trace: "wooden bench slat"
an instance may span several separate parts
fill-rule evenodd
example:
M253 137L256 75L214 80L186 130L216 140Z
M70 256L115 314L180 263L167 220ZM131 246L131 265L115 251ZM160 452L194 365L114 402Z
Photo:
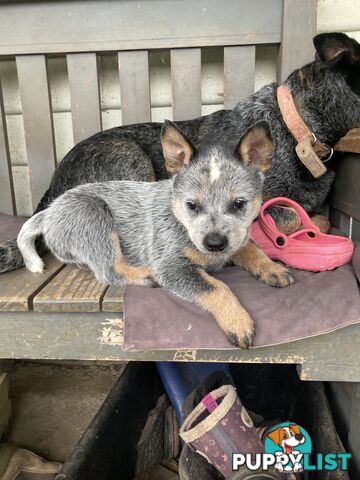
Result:
M237 103L254 93L255 83L255 45L250 46L244 46L224 47L224 109L233 109Z
M118 59L121 101L122 123L124 125L151 121L150 95L148 51L125 51L118 53Z
M9 311L13 312L18 311L29 311L32 307L32 301L34 297L64 266L61 262L54 257L48 255L44 258L45 264L45 270L43 274L34 274L24 268L6 273L0 275L0 311L4 312Z
M171 50L171 71L172 99L173 119L176 121L192 119L201 116L201 49L197 48L191 49L183 49Z
M102 306L102 311L109 312L123 312L123 304L124 288L118 287L110 286L108 290L107 290L103 299Z
M2 90L0 82L0 204L2 213L11 214L16 214L16 209L13 183L11 166L9 149L7 132L5 114Z
M33 299L33 309L37 312L99 312L101 309L101 303L105 292L108 287L98 282L91 271L86 270L82 270L73 265L68 265Z
M281 27L281 10L282 0L196 0L184 0L180 1L164 0L115 1L89 0L75 0L64 3L48 0L40 2L17 2L13 1L1 2L3 24L0 30L0 55L9 55L21 53L60 53L98 51L107 51L174 48L222 45L236 45L244 43L279 43ZM296 9L300 2L293 2Z
M48 189L55 166L55 151L49 87L47 74L46 59L44 55L16 56L16 61L22 107L23 118L25 133L25 141L30 172L30 183L32 207L35 209L44 193Z
M78 313L70 315L65 313L16 312L18 313L0 313L0 359L52 359L126 361L134 360L141 361L175 361L208 362L294 364L301 365L300 373L303 380L341 381L360 382L360 371L358 357L358 347L360 340L360 325L351 325L334 332L280 345L246 350L239 349L221 350L200 349L196 350L149 350L134 352L123 350L123 321L118 313L103 312L90 314L86 313ZM347 354L344 358L344 345L347 345Z
M100 103L99 85L96 53L77 53L67 55L67 63L70 93L71 99L71 107L73 130L73 135L75 144L88 137L102 130Z
M292 0L284 0L283 5L282 35L278 67L278 81L282 83L294 69L298 68L314 59L314 48L312 40L316 32L317 6L317 0L304 0L301 2L296 2L296 9Z

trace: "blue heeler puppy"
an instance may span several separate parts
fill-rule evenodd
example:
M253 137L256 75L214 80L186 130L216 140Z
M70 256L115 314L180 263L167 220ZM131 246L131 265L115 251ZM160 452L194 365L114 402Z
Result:
M27 268L33 272L43 272L43 263L35 248L35 239L41 233L48 248L62 261L88 266L100 282L115 285L133 284L160 285L186 300L194 302L211 313L233 345L245 348L251 344L254 331L253 321L227 286L207 273L218 270L231 261L247 269L267 284L278 287L285 287L293 282L291 274L282 266L271 261L255 244L248 240L248 228L259 213L264 172L270 167L273 148L269 127L266 122L258 122L246 132L234 151L220 144L208 145L196 149L175 124L167 121L162 128L161 141L167 169L175 175L169 180L151 183L127 181L117 181L81 185L66 192L55 200L47 209L36 214L23 225L18 237L18 244Z

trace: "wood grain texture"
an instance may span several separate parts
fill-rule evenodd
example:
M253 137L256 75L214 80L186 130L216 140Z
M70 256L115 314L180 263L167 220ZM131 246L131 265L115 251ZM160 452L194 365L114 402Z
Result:
M314 47L312 41L316 31L317 0L303 0L300 2L295 2L291 0L284 0L283 5L282 37L279 55L278 82L283 82L293 70L300 67L314 59Z
M74 143L76 144L85 139L102 130L100 106L99 81L98 79L97 58L95 53L78 53L67 55L67 64L71 102L71 109L73 128Z
M233 109L238 102L253 94L255 85L255 45L251 46L224 47L224 109Z
M33 299L33 309L37 312L99 312L101 309L101 304L104 293L108 287L98 282L91 271L86 270L82 270L73 265L68 265Z
M0 275L0 311L4 312L27 311L32 308L32 301L35 295L63 268L63 264L58 260L51 256L44 257L45 265L45 270L43 274L34 274L24 268L6 273Z
M0 212L8 214L16 214L16 209L12 173L8 141L4 105L1 84L0 82Z
M137 51L133 52L119 52L118 57L120 85L121 99L122 125L125 125L144 122L148 122L151 120L150 103L149 63L148 62L148 51Z
M106 292L103 299L102 306L102 311L107 312L123 312L123 304L124 288L118 287L110 286Z
M197 48L193 49L185 49L171 50L171 73L173 121L177 121L192 119L201 116L201 50Z
M123 321L120 314L107 312L91 313L67 313L5 312L0 314L0 358L93 360L120 361L126 360L153 361L233 362L258 364L263 363L305 365L302 374L304 380L343 381L360 382L360 367L358 359L358 347L360 340L360 325L353 325L331 333L277 346L243 350L238 349L220 350L170 350L129 352L123 350ZM344 345L348 347L344 358Z
M154 48L175 48L223 45L233 45L263 43L275 43L280 41L282 0L212 0L160 0L116 1L104 2L100 0L75 0L65 3L46 0L40 2L1 2L2 17L6 19L2 24L0 31L0 54L4 55L24 53L57 53L131 50Z
M360 170L360 154L344 154L338 162L338 167L336 173L336 181L333 186L330 196L330 205L349 216L351 216L360 221L360 190L359 186Z
M27 55L16 57L16 61L22 107L23 118L25 133L25 139L27 158L30 170L30 184L32 203L32 210L36 208L41 198L48 188L55 168L55 151L52 116L50 102L50 93L47 72L46 59L44 55Z

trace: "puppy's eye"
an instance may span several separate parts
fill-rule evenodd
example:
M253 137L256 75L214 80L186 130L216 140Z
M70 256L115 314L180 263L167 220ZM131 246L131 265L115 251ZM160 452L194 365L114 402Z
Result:
M189 210L194 211L198 210L196 209L198 208L196 203L191 201L187 201L186 204Z
M243 199L236 199L234 202L233 207L238 210L241 210L246 205L247 201Z

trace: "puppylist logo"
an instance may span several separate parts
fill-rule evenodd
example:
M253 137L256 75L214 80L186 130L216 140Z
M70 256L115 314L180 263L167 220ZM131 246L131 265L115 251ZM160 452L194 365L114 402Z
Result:
M265 453L273 455L276 459L275 464L275 468L281 472L299 472L304 470L304 466L305 456L309 457L312 450L312 442L308 433L303 428L296 424L286 422L278 425L266 434L264 448Z
M271 466L279 471L285 473L307 471L333 471L337 469L344 470L348 470L348 462L352 455L347 453L339 454L330 453L326 454L318 454L310 462L310 457L312 450L312 442L310 436L304 428L291 422L284 422L273 427L266 435L264 441L264 454L233 454L232 458L233 464L233 470L238 470L241 466L245 465L248 470L254 471L258 470L267 471Z

